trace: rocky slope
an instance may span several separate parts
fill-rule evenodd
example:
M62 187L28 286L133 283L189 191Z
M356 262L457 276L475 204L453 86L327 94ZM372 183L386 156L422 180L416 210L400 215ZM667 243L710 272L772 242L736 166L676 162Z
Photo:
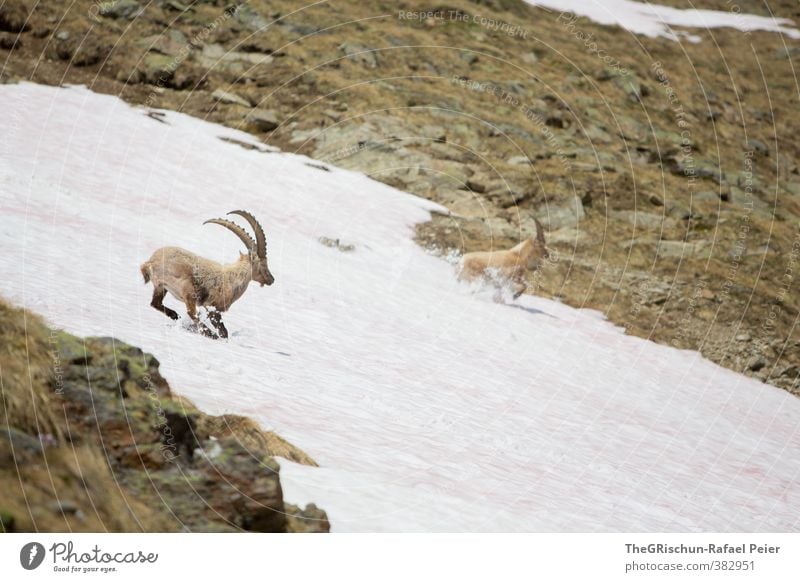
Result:
M0 416L6 424L0 428L0 531L190 531L327 532L330 528L325 512L310 503L304 510L284 502L275 454L305 464L315 464L311 458L273 433L264 432L244 416L207 416L184 399L174 396L160 373L156 358L112 338L80 338L47 327L37 316L0 301Z
M530 233L534 214L543 221L559 258L531 282L531 292L600 310L630 333L682 348L697 349L715 362L797 393L800 361L796 275L800 258L800 198L794 61L800 53L798 42L774 33L692 29L701 42L680 44L664 38L648 38L511 0L454 0L445 4L328 2L299 10L292 1L254 1L239 5L218 1L79 1L65 6L12 0L0 7L0 75L7 82L80 83L148 107L176 109L253 132L268 144L369 173L373 177L447 206L452 211L419 228L419 241L441 252L476 250L511 244ZM784 0L768 4L776 16L798 17L796 2ZM740 11L764 14L763 4L754 0L735 4ZM702 7L731 10L730 3L716 0ZM664 4L687 8L691 3L673 0Z

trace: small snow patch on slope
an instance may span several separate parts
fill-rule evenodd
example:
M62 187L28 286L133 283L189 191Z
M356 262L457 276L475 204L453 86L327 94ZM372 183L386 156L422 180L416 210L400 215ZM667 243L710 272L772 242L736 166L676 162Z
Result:
M0 294L76 334L114 336L155 354L173 388L210 413L245 413L309 453L322 467L313 468L282 461L282 482L288 502L316 502L328 512L335 531L535 531L539 530L734 531L789 531L799 529L800 399L715 365L694 354L628 336L593 313L528 295L508 306L475 295L455 281L452 265L423 251L413 242L414 226L438 206L333 165L328 172L309 167L309 158L281 153L265 153L220 140L221 136L252 145L250 136L177 113L166 112L160 124L118 99L75 87L64 89L24 84L0 87L0 111L7 112L0 155ZM179 245L215 260L234 261L242 245L226 230L202 225L203 220L237 208L253 211L265 228L274 287L251 287L225 316L231 340L215 342L188 332L150 307L151 288L142 284L138 265L160 246ZM338 252L318 242L322 236L349 242L353 252Z
M570 13L588 18L602 25L616 25L637 34L653 37L665 37L676 40L700 41L699 37L689 35L684 31L676 30L672 27L699 28L732 28L742 31L768 31L782 33L793 39L800 39L800 30L795 29L792 20L752 15L733 11L727 12L723 11L696 9L680 9L647 2L638 2L630 0L526 0L529 4L546 8L563 13Z

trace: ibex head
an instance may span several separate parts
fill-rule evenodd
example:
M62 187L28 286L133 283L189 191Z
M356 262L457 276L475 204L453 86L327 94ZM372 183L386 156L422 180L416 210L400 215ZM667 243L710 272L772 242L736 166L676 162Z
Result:
M227 213L241 215L251 226L255 234L255 242L244 229L232 221L221 219L209 219L203 224L212 223L219 224L227 228L239 237L248 249L248 259L250 263L252 272L252 280L258 282L261 286L274 284L274 278L269 270L267 261L265 236L261 226L253 215L243 210L237 210Z

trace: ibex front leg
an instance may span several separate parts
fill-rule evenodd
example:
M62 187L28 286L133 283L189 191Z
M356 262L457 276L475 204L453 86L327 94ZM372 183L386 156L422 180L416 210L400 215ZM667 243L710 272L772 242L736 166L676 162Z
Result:
M196 308L197 306L195 296L194 294L190 294L186 299L185 304L186 304L187 312L193 323L194 330L199 332L208 337L215 338L215 336L211 330L207 326L200 322L196 312Z
M222 320L221 316L221 312L216 310L212 311L208 310L208 319L216 329L218 333L220 338L225 339L229 336L226 328Z

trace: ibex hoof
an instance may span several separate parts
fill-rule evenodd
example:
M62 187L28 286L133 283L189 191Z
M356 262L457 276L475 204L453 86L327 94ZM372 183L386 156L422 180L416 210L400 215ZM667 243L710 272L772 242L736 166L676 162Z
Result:
M228 333L222 320L220 312L216 311L208 311L208 320L215 328L219 338L225 339L228 337Z
M210 329L206 326L202 324L193 323L189 328L190 332L191 331L212 339L218 339L217 335Z

